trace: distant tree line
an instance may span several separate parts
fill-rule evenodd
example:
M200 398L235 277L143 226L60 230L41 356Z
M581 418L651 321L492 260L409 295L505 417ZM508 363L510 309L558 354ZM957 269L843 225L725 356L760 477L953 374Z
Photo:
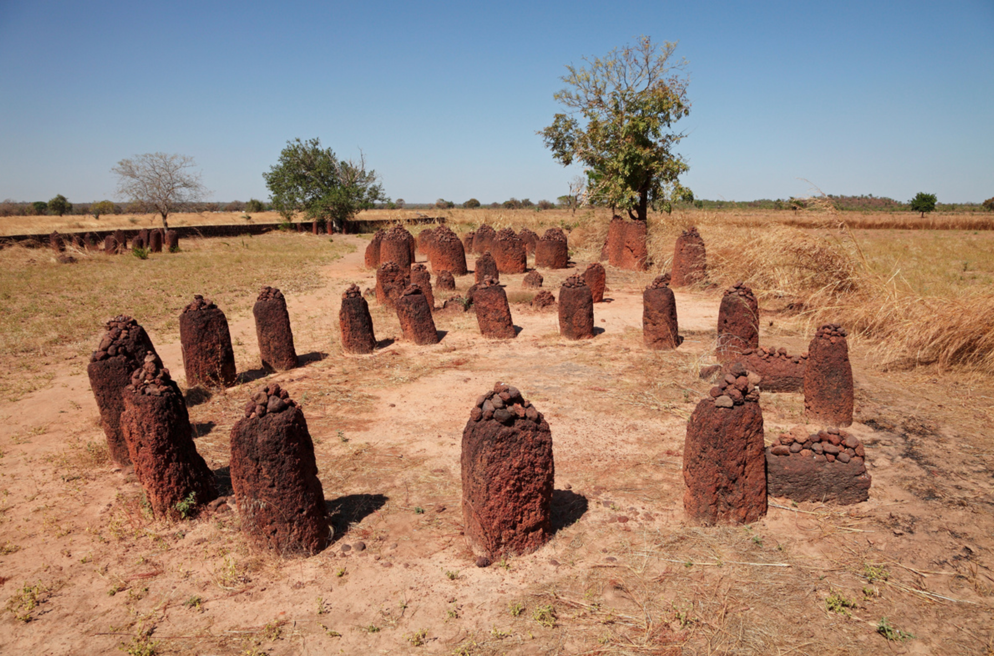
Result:
M27 202L8 199L0 202L0 217L9 216L37 216L54 215L58 216L69 215L77 216L92 215L98 218L105 215L124 214L143 214L142 208L130 203L113 202L108 200L89 202L71 203L61 194L48 201L39 201ZM215 212L234 212L255 213L272 211L272 204L254 199L247 201L178 203L176 211L192 213Z

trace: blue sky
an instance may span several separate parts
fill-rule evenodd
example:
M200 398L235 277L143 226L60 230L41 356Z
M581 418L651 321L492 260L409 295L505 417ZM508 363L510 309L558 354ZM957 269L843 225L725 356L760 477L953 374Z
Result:
M262 178L289 139L317 137L344 159L358 156L360 147L391 197L414 201L526 198L555 199L579 171L558 166L536 132L551 122L565 65L605 54L645 33L657 41L680 41L677 53L689 61L691 114L676 126L688 134L678 149L691 165L684 181L699 198L738 200L800 196L812 192L808 180L829 194L871 194L907 200L920 190L936 193L940 202L978 202L994 195L994 0L951 2L538 2L467 3L463 2L61 2L0 0L0 199L46 200L61 192L74 202L116 197L112 167L122 158L155 151L193 156L214 200L269 198Z

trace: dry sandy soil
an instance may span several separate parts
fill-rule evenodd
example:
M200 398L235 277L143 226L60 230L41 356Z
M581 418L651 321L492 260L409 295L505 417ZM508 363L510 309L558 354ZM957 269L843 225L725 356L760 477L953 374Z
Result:
M51 386L0 408L0 629L0 654L315 654L425 653L842 654L991 654L994 643L994 506L990 384L964 386L939 374L877 373L854 351L858 419L852 430L866 445L873 483L867 503L841 508L772 498L768 516L749 526L699 528L683 517L681 456L687 418L710 385L696 374L710 359L719 298L717 292L676 293L683 344L676 352L648 353L641 342L641 291L651 277L608 268L608 302L595 306L597 337L577 344L559 338L556 315L512 304L518 338L502 343L481 338L472 313L435 317L444 337L438 346L417 347L401 340L397 319L371 302L376 333L385 344L373 356L343 356L338 345L337 317L341 294L350 282L371 288L374 274L362 268L363 239L345 236L358 250L323 269L324 287L287 299L302 368L264 378L250 317L231 325L242 384L190 402L199 451L227 485L228 435L248 397L268 382L280 382L303 407L315 443L319 473L333 518L335 542L309 559L286 559L253 550L239 532L237 513L227 506L180 523L155 522L141 507L141 490L131 473L111 468L86 377L58 371ZM461 533L459 444L473 401L497 381L513 384L545 414L552 429L555 454L554 540L535 553L477 569ZM767 441L803 420L800 394L763 395ZM805 351L808 338L772 314L764 317L761 343ZM152 333L153 343L181 386L184 382L178 335ZM502 276L513 301L525 299L520 276ZM570 271L546 272L545 288L555 290ZM469 275L457 280L461 292L473 282Z

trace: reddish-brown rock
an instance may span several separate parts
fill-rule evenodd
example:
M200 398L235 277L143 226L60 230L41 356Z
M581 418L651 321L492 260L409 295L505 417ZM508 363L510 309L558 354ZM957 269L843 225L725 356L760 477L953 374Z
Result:
M478 400L463 432L461 462L462 476L462 503L465 534L474 552L491 559L528 553L537 549L551 537L551 503L554 481L554 464L551 431L542 414L524 398L516 388L499 383Z
M460 296L455 296L446 300L443 304L442 311L448 314L460 314L469 311L471 304L468 300Z
M384 230L378 230L373 236L370 242L367 246L364 253L364 263L366 268L371 269L376 269L380 264L380 248L385 232Z
M717 354L720 361L735 359L746 349L754 349L758 348L759 334L758 328L759 322L758 303L751 289L740 281L724 293L719 310L717 330L718 335Z
M503 228L497 232L493 245L492 255L496 263L497 269L500 273L511 274L525 273L527 266L527 255L524 243L511 228Z
M481 283L485 278L494 278L499 280L499 272L495 261L490 252L488 251L477 257L474 268L474 277L477 284Z
M139 248L148 249L150 246L150 230L143 228L139 232L135 240L134 247Z
M172 253L179 251L179 235L177 231L173 230L167 230L165 234L166 244L167 250Z
M199 295L195 295L193 302L185 307L180 317L179 322L182 356L188 386L230 386L236 382L236 369L228 324L225 315L215 304Z
M152 253L161 253L163 248L163 234L161 230L156 229L156 230L151 231L150 235L149 248Z
M104 239L103 250L105 254L118 254L118 245L116 239L111 235L107 235Z
M427 299L429 306L433 311L435 305L431 281L431 276L426 266L422 263L412 264L411 273L411 283L419 286Z
M118 251L122 253L128 250L128 245L129 241L125 234L122 230L116 230L114 233L114 238L117 245Z
M657 350L675 349L682 343L683 338L679 336L676 303L674 295L669 286L669 275L665 274L656 278L643 292L643 334L644 342L647 348Z
M493 250L493 242L496 236L496 232L492 227L487 224L482 224L475 232L473 240L473 251L478 254Z
M434 240L434 229L430 228L424 228L417 236L417 251L423 254L430 260L430 253Z
M487 277L477 285L473 298L473 306L475 310L481 334L485 337L501 339L510 339L516 336L507 297L505 291L493 277Z
M363 297L358 286L353 283L343 295L339 317L341 337L343 350L349 353L360 354L368 354L374 351L376 344L372 321L367 302Z
M556 307L556 300L554 295L549 291L543 290L538 292L531 302L531 308L539 310L550 310Z
M826 324L819 328L809 346L809 357L805 368L803 385L806 415L811 421L831 426L848 426L852 424L854 403L854 387L851 365L849 360L846 330L838 324Z
M111 458L123 467L131 463L126 441L120 425L120 416L123 411L123 391L130 383L132 374L145 363L145 355L157 353L146 332L132 317L120 315L106 322L106 330L101 337L97 350L92 353L87 369L90 386L95 398L101 418L101 425L106 436Z
M475 231L471 231L464 234L462 238L462 242L464 247L464 253L473 253L474 249L473 244L475 236Z
M414 239L407 230L400 226L395 226L386 232L380 244L379 253L379 261L381 265L387 262L393 262L406 272L409 272L413 260L409 238Z
M527 256L528 255L534 255L539 237L535 232L527 228L523 228L517 235L525 246Z
M218 498L214 476L194 445L192 428L182 394L155 354L148 353L142 367L133 372L130 383L123 393L124 410L121 415L121 426L138 481L142 485L153 512L157 517L178 518L193 513L201 506Z
M314 220L311 224L311 231L313 235L318 235L321 231L321 227L319 222Z
M594 320L592 295L590 289L580 275L574 275L567 278L563 283L560 292L558 307L560 332L563 337L575 340L592 338Z
M393 261L386 261L378 267L376 274L376 283L375 294L378 303L390 308L395 307L396 301L410 283L409 274Z
M253 309L262 366L267 372L282 371L297 367L298 359L295 349L285 298L280 290L266 285L258 297Z
M302 409L275 382L254 395L245 408L245 416L233 426L230 437L231 451L230 469L232 486L239 511L241 527L256 543L283 556L294 555L313 555L326 547L331 537L323 489L319 480L313 444Z
M735 359L726 362L723 368L725 373L729 373L730 367L735 363L741 363L747 370L755 373L762 378L760 386L764 392L803 392L803 386L804 374L808 357L807 353L794 356L790 356L785 348L768 348L760 347L756 349L744 349L741 355Z
M440 291L454 291L456 287L454 277L450 271L444 270L438 272L436 279L436 285Z
M96 236L93 233L89 232L84 235L83 240L84 246L86 250L95 250L98 248L98 244Z
M621 260L620 252L624 242L625 226L625 222L623 218L614 214L609 224L607 234L600 255L600 260L607 261L612 264Z
M683 459L683 471L685 484L684 507L688 516L705 525L724 523L750 523L767 513L767 485L765 467L763 419L759 403L759 390L750 383L747 376L726 376L711 392L710 396L700 401L688 422Z
M767 471L767 487L769 496L786 497L798 502L808 501L846 505L867 501L872 480L864 465L865 449L856 437L846 432L834 428L808 436L802 427L798 427L780 436L765 452Z
M587 285L591 290L593 302L598 303L603 301L606 284L606 273L604 267L598 263L593 263L588 265L584 273L584 279Z
M522 287L527 288L541 288L544 280L541 274L537 270L533 270L524 276L522 282Z
M706 266L706 250L704 242L696 227L691 227L683 232L676 240L671 275L672 285L676 287L691 286L705 281L707 277Z
M416 285L409 285L397 301L396 308L404 338L418 345L425 345L436 344L440 341L427 300L421 289Z
M445 270L450 272L455 276L467 275L468 269L466 259L466 251L463 244L452 230L445 226L440 226L434 230L434 245L430 257L431 270L435 273Z
M535 254L535 267L540 268L560 269L567 267L569 259L567 236L559 228L549 228L537 243Z
M65 242L63 238L57 231L53 231L49 237L49 244L51 249L57 252L63 252L65 249Z
M607 237L601 252L601 259L606 260L613 266L628 270L642 271L646 269L648 257L647 248L647 225L645 221L633 220L626 220L619 216L614 216L609 224Z

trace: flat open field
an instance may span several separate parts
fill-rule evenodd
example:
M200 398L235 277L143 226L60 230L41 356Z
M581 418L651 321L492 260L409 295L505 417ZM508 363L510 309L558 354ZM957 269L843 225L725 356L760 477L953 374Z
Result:
M343 356L337 322L341 294L350 283L372 288L374 273L362 267L367 237L272 233L252 238L185 240L180 253L137 257L79 253L77 265L59 265L50 251L15 247L0 251L0 549L0 653L261 654L994 654L994 380L990 345L994 231L847 229L824 217L810 226L695 212L651 218L652 271L638 274L607 267L608 302L595 305L596 338L578 344L559 338L556 313L531 310L519 275L502 275L520 334L510 342L482 339L473 313L435 315L442 343L421 348L403 340L396 315L370 301L379 349L372 356ZM112 467L84 368L106 318L130 313L145 326L166 366L185 390L176 317L195 292L214 299L228 316L241 383L189 404L199 453L228 486L229 435L248 398L272 381L287 389L306 414L335 537L332 545L311 559L286 559L254 549L241 533L234 503L175 524L150 518L133 473ZM720 292L738 279L753 284L761 303L761 343L803 352L817 324L834 319L848 326L856 387L856 436L864 442L873 483L868 502L844 507L772 499L768 516L748 526L701 528L684 517L682 463L686 420L711 386L697 372L711 362ZM461 533L460 440L474 400L499 380L514 385L545 415L552 430L555 457L554 538L537 552L478 569ZM694 222L708 244L711 285L676 292L683 345L673 352L647 352L641 336L641 290L669 264L674 236ZM497 227L567 227L576 270L595 260L608 225L603 213L480 211L447 216L457 233L486 221ZM301 368L268 376L262 371L250 308L264 283L285 290ZM762 394L766 442L804 421L802 394ZM570 270L542 271L545 288L556 292ZM457 278L457 292L435 292L436 304L470 287L473 275Z

